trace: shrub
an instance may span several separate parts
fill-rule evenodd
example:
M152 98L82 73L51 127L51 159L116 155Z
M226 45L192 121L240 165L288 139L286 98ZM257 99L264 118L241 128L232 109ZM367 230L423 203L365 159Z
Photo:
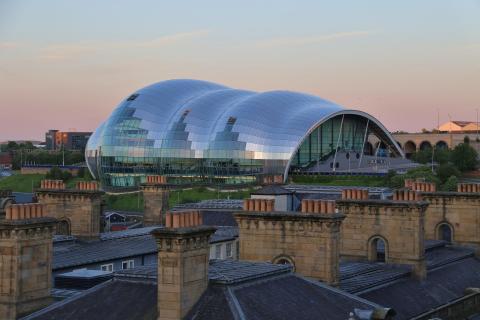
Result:
M455 176L453 175L449 177L445 183L442 188L445 191L455 191L457 190L458 178Z

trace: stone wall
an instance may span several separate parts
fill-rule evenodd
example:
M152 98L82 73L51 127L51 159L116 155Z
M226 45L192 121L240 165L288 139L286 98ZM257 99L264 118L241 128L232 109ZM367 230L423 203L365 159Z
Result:
M7 219L0 221L0 319L15 319L43 307L52 302L50 298L52 258L52 236L56 220L42 216L42 212L38 210L38 204L31 211L28 205L22 205L21 211L15 206L14 212L7 210Z
M152 232L156 239L159 250L158 255L158 319L163 320L173 320L182 319L198 300L206 289L208 285L209 247L209 238L215 232L215 228L203 226L196 226L189 228L165 228L157 229Z
M337 207L346 217L342 224L341 231L341 246L340 253L342 257L351 260L376 260L376 242L378 238L385 242L385 262L395 264L408 264L413 266L415 275L420 278L425 277L424 240L425 211L429 203L422 201L418 202L371 200L338 200Z
M293 265L296 272L305 276L315 278L334 285L338 283L339 271L339 260L340 224L345 216L338 214L301 213L295 212L248 212L236 212L235 217L239 227L240 260L245 260L278 263L289 263Z
M477 248L477 256L480 251L480 193L438 192L434 193L422 193L422 198L430 203L426 211L425 226L426 239L442 239L439 229L440 225L445 224L452 228L452 240L455 244L474 246Z
M96 190L84 190L38 189L36 192L38 202L44 205L48 215L59 220L59 226L64 230L68 230L67 233L76 236L89 238L98 236L100 232L100 223L102 208L102 198L103 192Z
M165 215L167 210L168 210L169 192L167 185L163 184L142 184L140 188L143 194L144 202L144 226L160 225L165 223Z

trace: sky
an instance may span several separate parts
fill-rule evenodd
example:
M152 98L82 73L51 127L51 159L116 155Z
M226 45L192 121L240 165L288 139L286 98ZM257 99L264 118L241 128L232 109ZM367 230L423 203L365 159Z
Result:
M359 109L376 117L390 130L418 131L424 128L430 129L450 119L476 121L476 113L480 106L480 0L398 0L394 1L368 0L313 1L301 0L185 1L109 0L0 0L0 140L43 139L47 129L92 131L109 115L119 102L136 90L152 83L168 79L187 78L206 80L237 88L259 91L288 90L310 93L339 104L348 109Z

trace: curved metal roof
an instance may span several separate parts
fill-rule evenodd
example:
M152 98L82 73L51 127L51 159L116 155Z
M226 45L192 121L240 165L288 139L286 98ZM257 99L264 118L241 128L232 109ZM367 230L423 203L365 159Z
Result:
M103 150L103 146L130 146L129 150L122 151L130 156L197 158L232 158L282 160L290 162L296 151L307 134L329 118L343 113L354 114L368 118L378 129L379 133L389 141L393 142L391 136L377 120L363 112L347 110L336 104L312 95L287 91L271 91L262 93L233 89L214 83L196 80L168 80L145 87L120 103L109 118L92 136L86 149L92 150L102 146L102 154L109 151ZM402 151L394 144L398 154L403 155Z

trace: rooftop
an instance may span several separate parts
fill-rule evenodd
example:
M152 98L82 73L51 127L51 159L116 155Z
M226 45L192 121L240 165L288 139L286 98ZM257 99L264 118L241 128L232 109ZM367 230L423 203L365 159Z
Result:
M289 190L286 189L279 185L273 184L272 185L268 185L258 190L251 193L251 195L289 195L294 193L293 191Z
M317 282L306 279L292 273L291 267L287 265L276 265L268 263L254 263L242 261L215 260L210 262L209 274L210 284L205 292L186 317L186 319L260 319L306 319L345 320L350 312L360 309L370 314L379 310L388 311L376 304ZM157 293L156 281L157 268L155 264L121 271L116 274L114 279L58 302L25 318L41 320L66 319L74 320L81 319L106 319L156 319Z
M162 227L161 225L113 232L102 233L98 240L88 241L79 240L71 236L55 236L53 250L53 271L57 270L67 268L80 266L107 261L130 257L157 253L157 245L154 238L150 233L154 230ZM224 227L220 226L210 239L210 243L215 243L232 240L238 237L238 227Z
M211 199L209 200L203 200L198 202L192 203L177 204L172 210L183 209L243 209L243 200L233 199Z

